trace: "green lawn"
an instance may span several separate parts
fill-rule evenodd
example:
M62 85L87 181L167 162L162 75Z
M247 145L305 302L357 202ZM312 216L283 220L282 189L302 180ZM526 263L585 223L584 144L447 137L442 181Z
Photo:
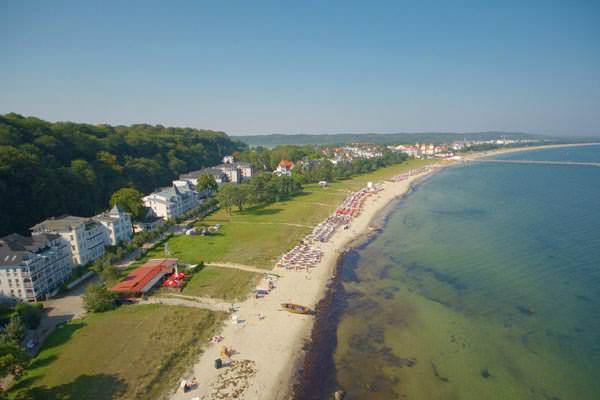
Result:
M176 386L180 379L220 324L225 315L201 309L175 306L145 305L131 305L108 312L89 316L82 320L69 323L51 334L41 352L34 360L26 375L10 389L10 394L14 397L20 391L27 391L29 395L24 398L39 400L68 399L157 399Z
M187 283L182 292L185 295L207 297L212 297L232 301L238 301L243 299L247 296L251 289L255 287L262 277L261 275L256 273L232 269L207 266L199 272L195 273L191 280Z
M311 231L313 226L319 223L332 213L340 202L346 197L347 193L365 187L368 181L382 181L407 170L432 163L428 160L412 160L405 163L380 169L372 173L361 175L347 180L334 182L327 188L321 188L316 184L305 185L304 193L289 200L262 206L251 207L241 212L234 212L231 217L222 209L198 222L202 225L219 223L223 226L219 234L208 236L176 236L168 240L171 257L179 258L183 263L196 264L201 261L208 262L229 262L249 265L271 270L276 259L297 244L299 240ZM138 265L152 258L164 258L164 246L161 245L150 251ZM304 226L293 226L288 224L296 224Z
M266 225L250 223L238 222L237 215L230 221L225 215L220 212L216 215L202 222L219 223L223 225L221 232L215 235L203 236L195 236L179 235L175 236L168 241L169 245L170 257L178 258L182 263L197 264L201 261L208 262L232 262L270 269L276 257L282 253L281 248L292 248L301 237L305 236L311 228L282 225ZM162 245L148 252L138 265L151 258L164 258L164 246ZM250 218L250 222L261 219Z

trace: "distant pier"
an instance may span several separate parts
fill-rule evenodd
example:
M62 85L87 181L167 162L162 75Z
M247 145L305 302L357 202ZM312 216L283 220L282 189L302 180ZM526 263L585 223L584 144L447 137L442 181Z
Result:
M591 166L600 167L600 162L582 162L560 161L546 161L524 160L509 160L487 159L465 159L464 162L490 163L515 164L527 164L550 165L575 166Z

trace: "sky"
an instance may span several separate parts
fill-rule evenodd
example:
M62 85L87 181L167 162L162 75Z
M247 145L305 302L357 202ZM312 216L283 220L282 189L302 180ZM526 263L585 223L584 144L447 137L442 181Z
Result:
M349 1L60 1L4 0L0 2L0 114L14 112L50 120L119 124L145 123L221 130L230 134L402 132L468 132L498 130L560 135L600 135L600 1L587 1Z

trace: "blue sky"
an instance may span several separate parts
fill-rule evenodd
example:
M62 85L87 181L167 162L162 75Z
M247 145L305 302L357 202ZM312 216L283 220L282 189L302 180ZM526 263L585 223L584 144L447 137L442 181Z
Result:
M600 1L483 2L479 1L363 1L298 1L120 1L27 1L7 0L0 2L0 113L13 111L46 119L118 124L147 123L215 129L234 134L287 133L384 132L504 130L555 134L600 135Z

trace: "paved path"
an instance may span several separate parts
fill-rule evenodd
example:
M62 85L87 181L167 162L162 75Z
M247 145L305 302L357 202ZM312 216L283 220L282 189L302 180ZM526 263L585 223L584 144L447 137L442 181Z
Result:
M38 342L38 346L32 349L32 353L36 353L47 337L58 325L62 324L74 319L82 317L85 313L82 296L89 284L100 282L99 276L95 275L83 282L72 290L44 302L44 311L39 327L34 331L28 334L28 338L33 338Z
M135 262L137 257L141 255L143 251L147 251L151 249L159 242L166 237L162 235L152 241L144 244L140 247L139 247L127 254L120 260L114 264L114 267L120 269L124 269L128 267Z
M244 264L228 263L205 263L206 266L210 266L224 268L236 269L251 272L259 273L261 274L270 273L271 271L270 269L266 269L253 266L243 265Z

